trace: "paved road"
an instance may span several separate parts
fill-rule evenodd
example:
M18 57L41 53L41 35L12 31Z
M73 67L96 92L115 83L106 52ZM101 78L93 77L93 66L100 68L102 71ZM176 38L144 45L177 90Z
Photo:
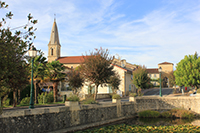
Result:
M144 93L144 96L153 95L159 95L160 91L159 87L158 89L153 89L150 91L146 91L148 92ZM171 88L162 88L162 95L168 95L173 93L173 89Z

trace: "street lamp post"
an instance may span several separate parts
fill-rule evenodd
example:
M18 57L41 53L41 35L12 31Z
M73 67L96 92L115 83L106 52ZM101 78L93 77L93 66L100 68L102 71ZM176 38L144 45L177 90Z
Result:
M161 82L161 76L162 68L160 66L158 70L160 75L159 78L160 76L160 97L162 97L162 93Z
M34 92L33 87L33 69L34 57L36 57L37 53L36 48L33 46L29 49L28 53L29 51L29 56L32 57L32 65L31 78L31 85L30 98L30 104L29 109L34 109L34 104L33 97L34 93L33 95Z

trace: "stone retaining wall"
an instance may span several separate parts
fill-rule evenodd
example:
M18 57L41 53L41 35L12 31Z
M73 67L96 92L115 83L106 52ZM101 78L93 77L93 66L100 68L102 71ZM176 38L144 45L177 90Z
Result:
M99 105L81 105L78 108L74 107L63 107L65 106L39 108L33 109L20 109L16 110L4 111L0 118L0 132L3 133L18 133L16 132L23 133L40 133L56 131L60 132L74 131L78 126L80 130L88 127L97 126L118 120L134 117L136 113L145 110L160 110L158 111L168 110L174 108L182 108L193 111L200 114L200 97L150 97L144 96L135 98L135 102L123 102L115 104L113 103L107 103Z
M79 109L67 107L54 107L44 108L19 110L5 111L4 112L0 118L0 132L3 133L18 133L16 132L23 133L41 133L53 131L67 128L80 125L94 124L98 122L103 122L105 123L113 119L120 118L126 118L133 117L135 113L134 110L134 103L130 103L126 102L128 103L112 104L113 103L102 105L81 105Z
M147 96L143 97L138 97L135 99L136 105L136 109L135 111L137 112L145 110L167 110L175 108L182 108L184 109L193 111L200 114L200 97L191 97L185 96L175 97L166 97L150 96Z

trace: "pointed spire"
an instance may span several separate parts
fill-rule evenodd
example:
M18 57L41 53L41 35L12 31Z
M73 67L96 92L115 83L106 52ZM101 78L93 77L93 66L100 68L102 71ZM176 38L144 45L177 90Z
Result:
M59 39L58 30L55 17L54 16L54 22L52 27L50 39L49 44L59 44L60 45ZM55 16L55 14L53 15Z
M56 14L54 14L54 23L56 20Z

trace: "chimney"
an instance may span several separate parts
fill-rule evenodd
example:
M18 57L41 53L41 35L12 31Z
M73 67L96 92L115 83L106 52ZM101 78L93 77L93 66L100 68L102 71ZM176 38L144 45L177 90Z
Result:
M122 67L126 67L126 60L124 59L122 60L121 61L121 65Z

